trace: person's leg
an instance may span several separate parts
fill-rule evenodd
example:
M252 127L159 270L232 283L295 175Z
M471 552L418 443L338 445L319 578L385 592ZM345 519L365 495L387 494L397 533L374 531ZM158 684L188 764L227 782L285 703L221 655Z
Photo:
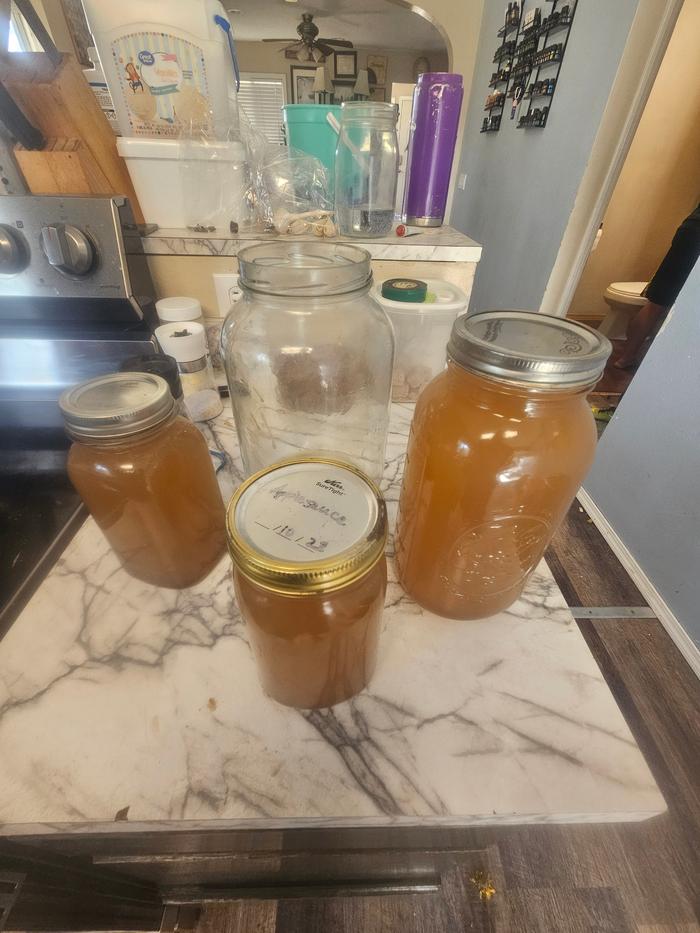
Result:
M629 323L627 330L627 338L621 355L613 364L618 368L627 368L635 363L646 339L653 334L655 328L667 312L668 308L650 301L647 302L634 316Z

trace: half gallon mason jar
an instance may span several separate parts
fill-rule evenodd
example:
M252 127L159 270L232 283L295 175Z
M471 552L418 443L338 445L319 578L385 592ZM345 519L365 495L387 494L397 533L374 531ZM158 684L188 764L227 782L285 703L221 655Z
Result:
M397 132L396 127L398 112L394 104L364 101L343 103L335 164L335 206L339 231L342 235L367 238L387 236L391 231L394 217L399 163Z
M492 615L509 607L519 596L570 505L594 458L597 430L586 396L601 374L611 350L610 342L597 332L572 321L530 312L494 311L456 319L447 349L448 368L430 382L418 399L412 424L400 501L396 545L399 579L406 590L420 605L440 615L458 619L473 619Z
M247 247L239 253L240 281L243 298L232 307L222 330L222 344L229 387L245 471L249 474L301 451L321 453L352 462L376 482L383 473L394 349L393 331L384 310L369 296L372 277L369 253L357 246L342 243L276 242Z

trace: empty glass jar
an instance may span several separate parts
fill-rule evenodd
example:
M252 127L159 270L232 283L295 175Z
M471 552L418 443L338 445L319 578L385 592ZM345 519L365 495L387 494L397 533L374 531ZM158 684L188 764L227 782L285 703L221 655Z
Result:
M393 104L362 101L345 103L342 107L340 129L335 162L335 206L339 231L343 236L380 237L390 233L394 216L399 161L396 125L397 109Z
M276 242L250 246L239 253L240 286L244 297L230 310L222 332L222 348L244 466L247 475L301 451L327 454L352 463L377 482L383 473L395 338L388 317L369 294L372 277L369 253L358 247L343 243Z

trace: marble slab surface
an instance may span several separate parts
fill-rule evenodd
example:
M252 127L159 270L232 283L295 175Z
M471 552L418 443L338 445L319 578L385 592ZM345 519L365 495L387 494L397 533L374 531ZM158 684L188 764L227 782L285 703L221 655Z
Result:
M460 623L440 619L414 605L397 583L392 563L378 669L370 687L355 699L327 711L299 712L278 705L262 695L245 632L234 601L228 557L198 586L186 591L159 590L126 576L91 519L78 534L0 645L0 833L12 835L41 832L172 828L174 822L188 821L188 828L403 824L457 825L490 822L642 820L665 810L665 803L545 563L538 568L521 600L505 613L485 621ZM394 404L384 487L393 521L412 406ZM242 476L230 412L207 429L210 441L230 451L221 484L227 496ZM128 808L128 822L113 822L118 811Z
M478 262L481 256L482 246L448 225L437 228L428 229L414 236L400 238L395 235L376 239L332 238L328 242L340 241L352 243L367 249L374 260L446 261L453 262ZM241 249L254 243L281 240L318 242L314 235L283 236L245 231L234 235L221 233L200 234L187 229L170 229L162 228L142 238L143 249L147 255L188 255L235 257Z

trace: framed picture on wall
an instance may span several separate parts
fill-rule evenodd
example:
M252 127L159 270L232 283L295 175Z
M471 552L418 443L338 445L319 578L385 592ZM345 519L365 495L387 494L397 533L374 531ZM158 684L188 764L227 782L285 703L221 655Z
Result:
M291 66L291 75L292 103L297 104L312 104L315 102L313 89L316 75L316 67L298 66Z
M380 102L386 102L386 89L383 87L370 86L370 100Z
M333 78L339 80L355 80L357 77L357 52L353 50L334 51L334 69Z
M379 86L384 86L386 83L387 57L382 55L368 54L367 57L367 68L373 72L375 77L375 83Z

